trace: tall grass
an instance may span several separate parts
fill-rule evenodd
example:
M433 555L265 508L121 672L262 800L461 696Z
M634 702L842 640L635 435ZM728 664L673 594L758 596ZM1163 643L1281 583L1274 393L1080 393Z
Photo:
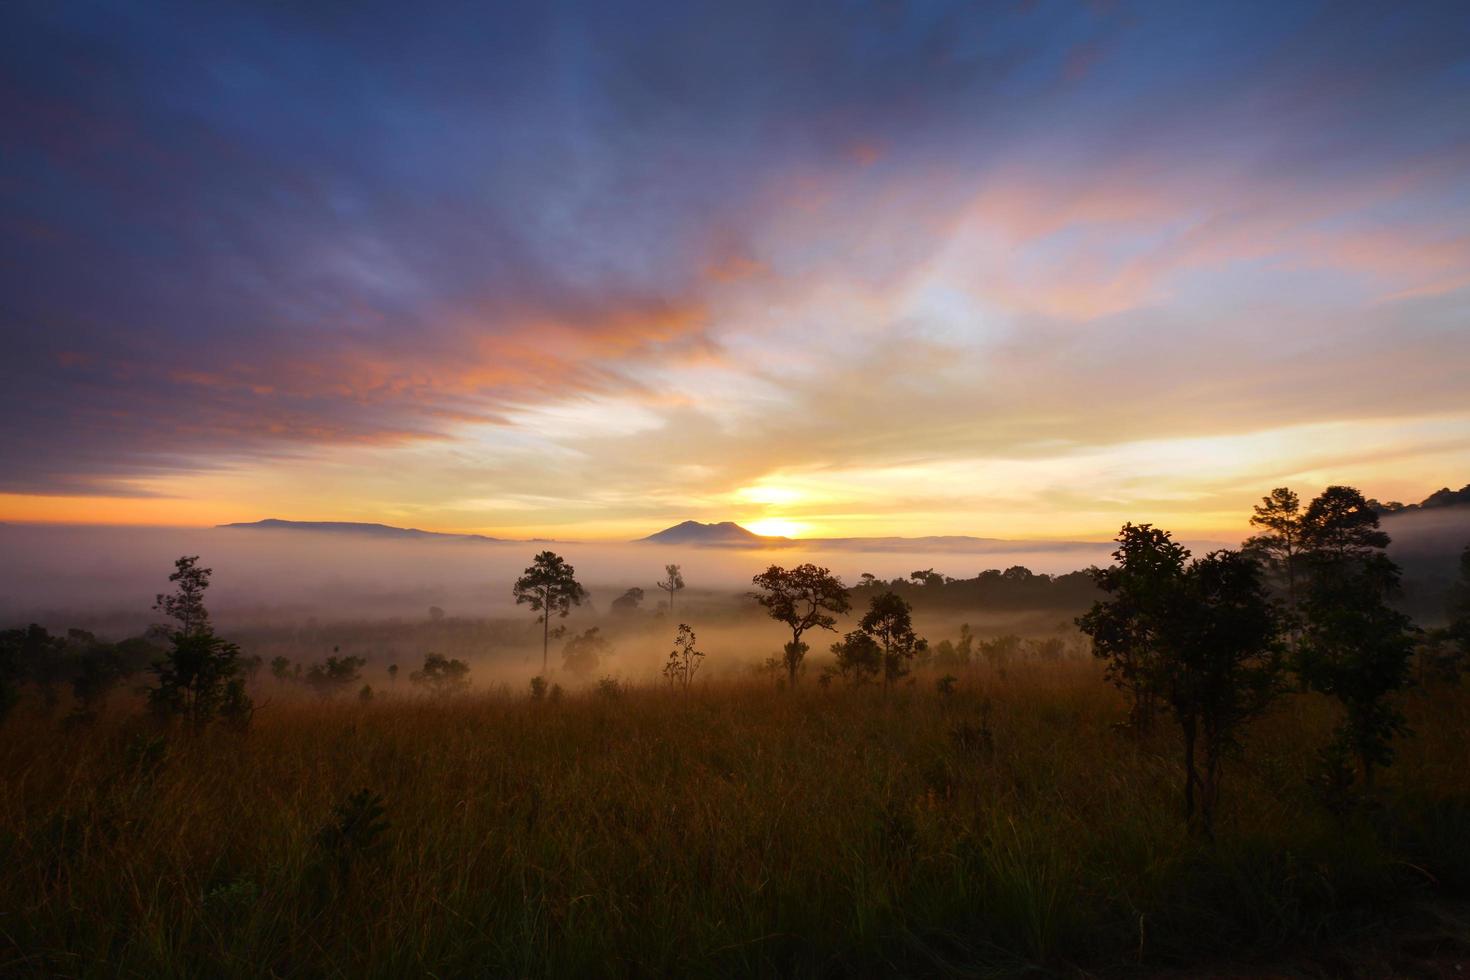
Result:
M1392 918L1426 897L1462 897L1470 887L1469 701L1463 688L1410 697L1406 705L1416 731L1372 802L1336 815L1314 793L1315 754L1336 719L1327 701L1294 696L1253 728L1244 755L1227 771L1218 841L1192 840L1181 821L1177 743L1167 732L1141 742L1113 730L1122 709L1089 664L968 677L951 698L921 684L884 699L875 691L776 690L729 682L678 695L661 688L537 703L507 695L268 706L249 733L164 734L122 710L75 731L24 710L0 731L0 974L111 976L435 976L1012 974L1026 971L1184 966L1225 958L1245 963ZM334 809L363 787L381 796L388 826L376 845L328 851L321 831L342 818Z

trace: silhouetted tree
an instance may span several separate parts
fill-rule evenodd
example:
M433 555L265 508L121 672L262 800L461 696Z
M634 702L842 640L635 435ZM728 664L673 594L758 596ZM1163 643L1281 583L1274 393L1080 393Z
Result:
M669 594L669 612L672 617L675 605L674 601L675 593L685 588L685 583L682 577L681 566L677 564L667 564L665 568L665 578L657 583L657 587Z
M602 659L611 648L611 643L601 632L599 627L591 627L567 641L563 648L563 668L580 677L586 677L597 671Z
M1389 698L1408 684L1416 636L1410 619L1390 606L1387 599L1397 590L1398 569L1384 554L1358 560L1316 564L1303 601L1305 620L1297 666L1306 685L1340 700L1346 714L1337 732L1337 748L1357 761L1365 786L1373 786L1375 768L1393 762L1392 738L1408 731L1403 716Z
M572 606L581 604L588 594L575 577L574 568L559 556L550 551L543 551L536 556L532 564L514 584L513 591L517 604L527 604L540 615L538 619L543 625L543 676L547 669L550 633L549 620L552 614L565 619Z
M272 659L270 666L272 676L281 684L291 680L299 680L300 670L299 665L293 665L292 661L283 655L278 655Z
M435 696L445 696L464 692L469 689L469 682L470 666L461 660L447 658L439 653L426 653L423 669L411 672L410 678L412 682L425 688Z
M834 630L836 621L834 614L846 613L851 608L848 594L839 577L833 575L827 568L806 563L788 570L774 564L751 580L761 591L750 593L772 618L787 625L792 631L792 640L784 649L786 667L790 684L794 685L808 647L802 641L802 633L813 628Z
M1301 540L1302 548L1313 567L1353 560L1361 560L1382 552L1389 544L1389 536L1379 528L1379 516L1356 489L1344 486L1330 486L1310 503L1301 521Z
M360 672L367 662L365 658L351 655L344 657L335 656L338 648L334 647L334 655L326 657L325 661L312 664L307 669L303 679L308 686L321 697L325 698L333 696L356 684L361 679Z
M1174 597L1189 551L1172 540L1168 532L1146 525L1127 524L1120 530L1113 555L1116 565L1092 571L1096 585L1110 597L1094 603L1090 611L1077 619L1078 627L1092 638L1094 655L1107 663L1105 677L1130 698L1130 724L1139 732L1150 730L1159 689L1159 664L1163 640L1159 631L1166 618L1167 605Z
M878 677L883 669L883 650L875 639L867 633L859 629L848 632L830 647L835 659L834 672L853 686L861 685Z
M176 591L170 595L159 594L154 608L162 611L178 624L168 632L171 647L163 659L152 667L158 682L148 693L150 707L158 714L183 717L198 728L220 715L236 727L247 725L254 708L245 692L238 647L214 634L203 601L213 570L198 566L198 555L179 557L169 581L176 583Z
M1297 577L1303 545L1303 516L1298 495L1288 488L1275 488L1255 508L1249 523L1261 532L1245 540L1243 547L1245 551L1260 558L1276 575L1283 587L1289 609L1295 616L1298 605Z
M396 684L396 680L400 670L399 665L395 663L392 663L387 666L387 673L390 680L390 684Z
M686 693L691 685L695 674L705 654L697 649L695 632L688 624L680 624L673 647L662 673L672 682L681 686Z
M927 643L913 631L910 605L892 591L872 598L869 608L860 621L859 629L875 640L882 650L884 688L886 692L892 683L908 673L908 664Z
M633 587L625 591L623 595L612 601L611 606L611 611L616 614L624 614L631 613L637 610L643 600L645 593L641 588Z
M1154 631L1158 639L1163 692L1183 734L1185 758L1185 809L1190 824L1212 837L1224 753L1238 744L1237 733L1247 721L1260 714L1280 691L1283 666L1279 643L1280 619L1262 584L1256 560L1241 552L1222 550L1192 562L1177 581L1177 595L1154 608L1164 619Z

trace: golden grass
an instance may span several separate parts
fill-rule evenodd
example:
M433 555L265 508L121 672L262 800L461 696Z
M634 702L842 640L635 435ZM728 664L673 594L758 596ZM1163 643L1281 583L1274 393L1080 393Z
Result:
M1462 687L1404 699L1416 732L1382 782L1379 802L1339 819L1311 791L1315 756L1336 718L1329 702L1293 695L1253 728L1245 753L1227 772L1219 840L1213 845L1189 838L1180 819L1176 741L1167 731L1142 744L1112 730L1121 706L1090 663L967 675L952 698L938 696L929 677L885 700L877 690L774 691L763 684L724 682L682 696L661 688L537 703L511 696L272 704L248 733L157 734L136 714L117 709L93 727L71 730L23 709L0 730L0 974L144 976L445 976L1006 974L1032 967L1114 969L1262 956L1388 916L1422 895L1460 895L1470 883L1469 702ZM330 858L317 837L338 804L363 787L382 795L389 826L378 848Z

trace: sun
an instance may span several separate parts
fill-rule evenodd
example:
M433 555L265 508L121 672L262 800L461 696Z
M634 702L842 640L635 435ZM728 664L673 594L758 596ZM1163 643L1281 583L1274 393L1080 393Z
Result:
M751 521L741 522L744 527L754 533L763 536L798 537L810 526L806 523L778 517L767 517Z

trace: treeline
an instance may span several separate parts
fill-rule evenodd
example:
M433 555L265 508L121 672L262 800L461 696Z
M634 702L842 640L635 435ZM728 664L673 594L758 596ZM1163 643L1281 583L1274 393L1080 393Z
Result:
M994 569L983 571L971 579L954 578L937 573L932 569L916 570L907 577L885 581L865 572L852 590L859 598L889 592L902 596L913 605L920 608L986 611L1022 610L1074 612L1084 609L1097 598L1097 587L1089 571L1081 570L1059 575L1036 573L1018 564L1003 570Z

